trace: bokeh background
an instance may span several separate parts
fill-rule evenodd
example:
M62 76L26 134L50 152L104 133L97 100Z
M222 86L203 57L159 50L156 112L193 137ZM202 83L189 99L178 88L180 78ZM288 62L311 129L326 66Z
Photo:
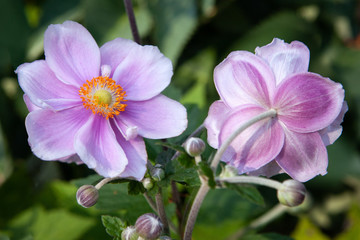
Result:
M136 18L143 44L156 45L174 63L174 75L171 86L166 89L165 94L185 104L189 115L189 133L202 123L206 116L209 106L218 96L214 87L212 75L214 67L233 50L247 50L253 52L256 47L268 44L275 36L289 42L296 40L304 42L311 51L310 71L319 73L343 84L349 108L343 123L344 130L340 139L333 145L328 147L329 157L329 167L327 176L319 176L305 183L312 197L312 205L305 210L285 213L270 224L257 230L255 235L249 235L243 239L360 239L360 72L360 1L352 0L256 0L252 1L218 0L136 0L134 4ZM77 205L75 195L78 186L91 183L99 178L84 166L70 165L54 162L44 162L33 156L28 145L24 122L27 112L14 70L22 63L43 59L43 34L49 24L72 20L80 22L90 31L100 46L115 37L132 38L122 0L0 0L0 240L41 240L112 239L102 226L101 215L108 214L121 217L131 223L143 212L151 211L141 196L126 196L126 185L110 185L102 188L99 202L94 208L85 209ZM265 199L265 205L253 204L230 190L214 190L208 195L200 213L193 239L226 239L235 231L277 204L275 191L259 187ZM174 214L174 206L170 202L167 206L168 215ZM156 152L149 152L149 158L156 158ZM279 176L279 180L287 176Z

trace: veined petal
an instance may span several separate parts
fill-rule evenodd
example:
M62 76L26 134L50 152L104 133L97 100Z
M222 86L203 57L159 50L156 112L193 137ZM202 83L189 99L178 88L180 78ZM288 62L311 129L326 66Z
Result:
M46 109L36 110L29 113L25 121L26 129L29 137L28 140L34 154L41 159L46 160L55 160L75 154L74 143L74 137L81 127L87 122L91 112L86 110L81 106L56 112Z
M275 90L275 80L273 72L264 60L254 54L244 51L237 51L229 54L227 58L214 69L214 79L216 87L222 100L230 107L235 107L244 104L256 104L265 107L269 107Z
M23 96L23 99L29 112L33 112L32 111L43 109L33 104L30 99L25 93Z
M231 110L223 101L219 100L220 101L216 101L210 106L208 115L204 122L204 126L206 127L207 131L207 139L210 146L216 149L219 147L219 136L220 130L224 121L228 118L227 117L231 111Z
M141 180L144 176L147 168L146 169L147 155L146 148L145 144L143 140L140 136L135 137L130 140L126 140L121 133L120 133L115 121L111 121L111 124L116 136L118 142L124 151L128 160L128 164L125 169L121 174L120 177L127 178L133 178L137 180Z
M348 110L348 106L345 100L342 107L342 108L337 118L335 119L333 123L332 123L327 127L319 131L321 137L326 147L327 146L333 144L338 138L341 134L342 132L342 128L341 124L343 121L344 116L345 114Z
M295 73L307 72L309 64L310 52L306 45L298 41L294 41L289 44L278 38L274 38L272 42L265 46L261 47L257 47L255 50L256 55L266 60L274 72L276 79L277 86L284 78Z
M318 132L312 133L297 133L289 130L284 127L285 137L285 141L284 146L280 154L276 157L276 161L285 172L293 178L299 181L304 182L309 180L319 174L324 175L327 173L328 160L327 153L325 146Z
M100 51L95 41L89 32L81 25L75 22L70 21L66 21L62 24L50 25L45 33L44 40L44 48L46 61L51 69L60 80L66 83L79 87L87 80L89 80L100 75Z
M276 117L262 120L254 124L242 132L231 144L224 154L222 160L229 163L238 169L239 173L251 172L258 169L273 160L280 152L284 142L284 133ZM252 118L264 112L265 109L255 106L250 106L246 108L241 108L234 111L223 124L223 126L220 132L220 145L238 128Z
M142 46L135 43L128 47L131 49L125 51L123 50L111 58L109 53L110 49L113 53L118 49L123 48L121 39L116 39L104 45L101 50L104 63L109 62L109 64L119 63L116 67L112 78L123 87L127 95L126 99L136 101L147 100L159 94L169 85L173 72L171 61L162 54L156 46ZM125 45L131 45L128 43Z
M124 151L117 141L115 134L110 124L109 120L97 115L92 115L87 123L79 131L75 138L74 148L81 159L89 168L94 169L99 174L105 177L113 177L118 176L124 172L125 168L128 164L128 159Z
M330 125L340 113L344 99L344 91L341 84L334 82L315 73L301 73L293 75L289 78L284 80L278 87L274 102L274 108L278 109L278 114L279 120L285 124L290 130L302 133L313 132L318 131Z
M81 104L81 100L78 95L78 89L73 86L64 83L57 79L55 75L48 66L44 60L39 60L31 63L26 63L19 66L16 71L18 75L19 83L22 89L30 99L32 103L36 105L41 108L50 108L54 110L60 110L76 106Z
M181 134L187 128L187 118L186 109L179 103L163 95L159 95L149 100L143 101L126 101L127 105L125 111L120 113L120 115L115 118L119 125L124 124L130 127L137 127L137 133L142 136L147 138L156 139L175 137Z

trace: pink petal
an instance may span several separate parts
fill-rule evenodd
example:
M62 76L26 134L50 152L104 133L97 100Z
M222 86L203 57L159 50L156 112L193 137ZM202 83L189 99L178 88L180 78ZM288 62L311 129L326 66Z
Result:
M243 51L237 51L229 54L227 58L214 69L214 76L215 84L221 98L228 106L235 107L244 104L256 104L267 108L270 104L270 99L272 98L275 88L275 79L272 71L264 60L251 53Z
M253 171L248 173L248 175L253 176L260 176L271 177L278 174L283 173L284 173L283 169L278 165L276 161L275 162L274 160L270 162L257 170Z
M23 96L24 103L25 101L26 107L27 107L29 112L36 111L34 110L38 110L42 109L32 103L29 97L25 94Z
M295 73L307 72L309 63L310 54L309 50L306 45L298 41L294 41L289 44L280 39L274 38L272 42L265 46L261 47L257 47L255 51L256 55L266 60L274 72L276 79L277 85L285 78Z
M100 72L100 51L95 41L89 32L81 25L75 22L67 21L62 24L50 25L45 33L44 40L44 48L46 60L49 66L60 80L66 83L79 87L86 81L99 76Z
M258 169L273 160L280 152L284 142L284 134L281 126L276 118L268 118L260 121L254 124L241 133L231 144L223 156L222 160L238 168L239 173L243 173L253 171ZM264 109L253 105L243 108L236 109L228 118L224 123L220 133L220 143L222 144L238 128L252 118L264 112Z
M219 136L220 130L224 121L228 118L227 117L231 111L229 107L225 105L223 101L216 101L210 106L208 115L204 122L204 126L206 127L207 131L207 139L210 146L216 149L219 147Z
M100 48L101 60L101 64L104 65L108 65L110 68L110 72L109 76L113 76L115 69L130 55L132 51L136 51L134 49L143 47L131 40L127 39L119 38L117 38L113 40L106 43Z
M144 176L147 169L146 167L147 157L146 147L144 142L142 138L138 136L133 138L129 141L125 139L117 126L115 121L112 122L112 127L115 133L118 142L124 151L128 160L128 164L125 169L120 176L124 178L133 178L137 180L141 180Z
M323 129L319 132L323 141L326 147L327 146L333 144L338 138L341 134L342 132L342 128L341 124L343 121L344 116L345 114L348 110L348 106L346 102L344 101L342 108L337 118L335 119L333 123L332 123L327 127Z
M326 169L328 165L327 151L318 132L312 133L298 133L284 129L285 135L285 141L284 146L280 154L276 158L277 162L283 170L293 178L299 181L304 182L309 180L319 174L323 175L327 173Z
M344 95L344 91L341 84L333 82L329 79L313 73L302 73L293 75L289 78L284 80L278 87L274 102L274 108L278 109L278 116L280 121L281 121L291 130L302 133L313 132L320 130L330 125L340 113L343 103Z
M77 88L71 85L66 84L57 79L54 73L50 69L47 64L44 60L40 60L30 63L26 63L19 66L16 71L18 75L19 83L22 89L30 99L32 103L36 105L41 108L50 108L54 110L60 110L72 107L81 104L81 100L79 96L79 93Z
M34 154L41 159L46 160L55 160L69 156L75 153L75 150L73 146L74 142L74 137L80 128L87 122L89 117L92 113L86 110L81 106L55 112L48 110L38 110L30 112L27 117L25 123L27 131L29 137L28 140Z
M127 95L126 99L140 101L149 99L161 93L169 84L173 73L172 65L171 61L162 54L157 47L151 46L143 46L139 45L134 42L125 41L122 39L116 39L105 44L101 49L102 59L102 63L114 67L113 79L124 88Z
M74 148L81 159L89 168L94 169L99 174L105 177L113 177L118 176L124 172L125 168L128 164L128 159L124 151L117 141L114 131L113 131L109 121L102 117L97 115L92 115L90 119L79 131L75 138Z
M143 101L128 101L124 112L121 112L115 119L118 125L124 125L131 128L137 127L137 133L146 138L157 139L174 137L179 135L187 128L187 118L186 109L179 103L163 95L159 95L149 100Z

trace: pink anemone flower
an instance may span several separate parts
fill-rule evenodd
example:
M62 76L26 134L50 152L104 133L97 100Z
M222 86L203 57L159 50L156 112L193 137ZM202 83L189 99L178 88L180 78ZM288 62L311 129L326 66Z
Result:
M24 92L24 99L30 112L26 118L25 124L27 129L29 145L36 156L44 160L83 163L104 177L131 177L139 180L143 178L146 168L147 154L143 138L159 139L173 137L182 133L187 128L187 118L186 109L179 103L160 94L169 84L173 73L171 61L167 58L155 46L142 46L132 41L119 38L106 43L100 49L91 35L82 25L71 21L67 21L62 24L50 25L45 33L44 40L45 59L23 64L17 68L19 83Z
M319 174L326 174L328 160L326 145L332 144L340 135L342 130L340 124L347 109L342 85L331 80L314 73L308 72L309 58L309 50L303 43L295 41L288 44L279 39L274 39L271 43L265 46L256 48L255 54L245 51L239 51L233 52L221 63L214 69L214 81L221 100L215 101L211 106L205 123L208 133L208 142L212 147L217 148L240 126L252 118L271 109L276 110L276 116L259 121L244 131L232 142L223 155L222 160L237 168L239 173L270 176L278 173L285 172L296 180L304 182Z

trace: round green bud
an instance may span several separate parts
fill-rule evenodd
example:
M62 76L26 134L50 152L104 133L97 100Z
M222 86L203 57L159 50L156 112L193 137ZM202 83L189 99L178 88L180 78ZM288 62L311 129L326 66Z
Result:
M165 175L165 171L161 168L161 165L155 165L154 168L151 169L150 174L153 180L156 181L162 181L160 180L164 179Z
M204 141L202 139L194 137L191 137L185 142L184 147L185 151L191 156L193 157L201 155L204 151L206 146Z
M78 204L86 208L88 208L96 204L97 201L99 197L98 189L97 189L92 185L82 185L78 190L76 194L76 197Z
M228 164L223 167L221 172L219 176L221 178L225 178L234 177L238 175L238 172L237 168L236 168Z
M299 205L304 201L306 193L306 189L304 185L301 183L295 180L290 179L288 180L287 180L282 183L282 187L277 191L277 196L280 203L287 206L292 207L298 206Z
M146 190L151 190L154 186L153 182L151 178L143 178L142 182L143 186Z
M139 239L139 235L138 235L134 226L130 226L126 228L122 231L121 238L121 240L137 240Z

